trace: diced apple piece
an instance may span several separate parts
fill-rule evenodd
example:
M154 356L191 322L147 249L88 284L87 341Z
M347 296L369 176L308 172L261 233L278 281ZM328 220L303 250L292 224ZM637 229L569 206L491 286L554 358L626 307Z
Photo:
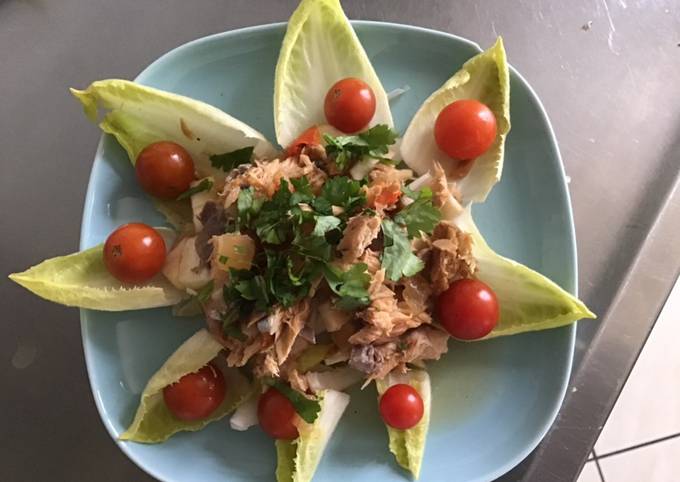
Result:
M255 253L255 244L252 238L246 235L229 233L218 236L212 236L213 249L212 266L220 270L227 271L232 268L248 270L251 266Z

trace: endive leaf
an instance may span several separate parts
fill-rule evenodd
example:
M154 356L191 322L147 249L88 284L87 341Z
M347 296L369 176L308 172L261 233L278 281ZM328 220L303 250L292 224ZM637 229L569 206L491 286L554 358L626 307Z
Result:
M404 135L400 150L404 162L420 175L430 170L433 160L439 161L446 171L450 180L454 180L457 163L438 149L434 136L434 127L436 119L443 108L454 101L464 99L475 99L487 105L495 115L497 126L496 138L488 151L476 159L470 172L457 183L464 204L471 202L483 202L491 189L501 178L503 164L504 142L510 128L509 97L509 80L508 67L502 41L499 37L493 47L468 60L459 71L427 99L413 117Z
M227 367L224 359L217 356L223 347L206 329L202 329L182 344L150 379L141 395L141 401L132 424L119 438L144 443L161 443L178 431L197 431L214 421L221 419L250 397L252 388L247 380L237 369ZM201 420L190 421L180 420L174 417L167 407L163 399L163 388L177 381L183 376L197 371L211 361L221 370L225 378L226 388L226 395L224 400L210 416Z
M474 223L469 207L454 221L459 227L473 236L473 246L472 253L477 263L476 277L491 287L497 295L500 309L500 318L496 328L485 339L564 326L584 318L597 318L594 314L577 298L543 275L521 264L497 254L488 245Z
M286 147L299 135L311 126L327 123L324 113L324 99L330 87L337 81L347 77L354 77L365 81L372 89L376 98L376 112L369 125L386 124L391 127L393 123L386 93L353 29L345 15L338 0L303 0L290 18L279 56L275 74L274 119L277 140L280 145Z
M321 406L321 411L312 425L299 428L300 436L293 441L277 440L276 445L278 459L276 472L277 482L307 482L311 481L328 442L349 402L349 395L331 389L322 391L319 395Z
M161 274L143 285L135 286L124 285L109 273L103 261L103 244L77 253L49 259L21 273L14 273L9 276L12 280L44 299L65 305L98 310L115 311L139 309L173 305L182 300L186 296L174 287Z
M393 373L381 380L376 380L376 386L380 397L391 386L397 384L409 384L419 393L423 401L424 409L423 416L418 424L408 430L399 430L386 425L389 438L389 447L399 465L411 472L416 480L419 476L424 454L427 433L429 426L431 407L431 391L429 374L422 370L412 370L404 374Z
M127 152L133 165L141 150L149 144L159 141L173 141L183 146L191 155L199 178L212 176L217 180L225 178L226 172L214 168L210 162L210 156L252 146L257 158L276 156L276 151L261 133L217 108L200 101L125 80L111 79L93 82L86 90L71 89L72 94L82 103L86 115L93 122L97 122L99 109L105 112L98 126L105 132L113 135Z

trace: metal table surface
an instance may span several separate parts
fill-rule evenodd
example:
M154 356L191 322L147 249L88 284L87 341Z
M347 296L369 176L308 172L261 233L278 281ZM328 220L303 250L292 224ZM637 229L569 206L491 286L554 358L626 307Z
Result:
M511 63L528 79L543 101L553 122L569 176L578 238L581 296L601 319L580 325L572 386L556 424L536 452L502 480L574 481L640 350L680 267L680 250L677 233L680 228L680 195L676 190L680 142L680 7L671 1L580 0L568 2L530 1L348 1L343 2L349 17L405 23L451 32L489 46L497 34L504 36ZM0 273L20 270L42 259L76 250L89 167L99 136L70 97L67 88L110 77L132 78L146 65L174 46L204 35L250 25L286 20L297 2L288 1L87 0L0 0L0 206ZM121 453L109 438L95 409L84 366L77 311L42 301L5 279L0 279L0 339L2 394L0 401L0 479L7 481L90 481L151 480Z

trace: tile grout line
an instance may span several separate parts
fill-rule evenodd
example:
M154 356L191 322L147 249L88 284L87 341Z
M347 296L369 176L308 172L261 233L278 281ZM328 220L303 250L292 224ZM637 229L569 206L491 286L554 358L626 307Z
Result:
M616 455L634 450L658 443L666 441L680 436L680 432L675 434L671 435L638 444L625 448L617 450L607 453L600 455L596 455L594 460L597 462L600 459Z
M595 463L596 468L601 482L605 482L604 475L601 467L599 463L597 454L594 448L594 446L591 452L593 456L592 462L593 460Z

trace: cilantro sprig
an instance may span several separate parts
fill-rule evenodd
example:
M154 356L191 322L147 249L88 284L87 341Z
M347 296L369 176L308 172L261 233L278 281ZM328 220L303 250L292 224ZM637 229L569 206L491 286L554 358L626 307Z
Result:
M394 144L398 135L397 133L384 124L379 124L365 131L355 135L337 136L336 137L325 134L324 139L326 143L326 153L333 159L340 170L343 171L352 166L350 165L365 156L387 162L392 161L384 156L388 151L390 145Z
M180 201L189 198L195 194L212 189L214 183L212 178L204 178L197 184L179 195L175 200Z
M321 405L319 399L315 397L312 399L306 397L286 384L278 380L268 380L268 384L272 386L288 399L291 403L300 417L306 422L312 424L316 419L321 409Z
M220 154L216 154L209 157L211 164L214 168L223 170L223 171L228 172L240 165L251 162L254 146L250 146Z
M382 255L381 266L385 269L387 277L393 281L397 281L404 277L413 276L424 268L424 262L413 253L406 231L392 220L384 219L381 224L382 230L384 237L384 250Z
M369 297L368 288L370 281L370 276L367 270L367 265L363 263L358 263L351 266L347 271L343 271L337 267L329 264L325 266L324 272L324 276L329 286L340 298L336 303L336 307L345 310L354 310L368 305L370 301Z
M441 211L433 205L432 200L433 194L430 188L424 187L419 192L414 192L409 189L404 190L405 194L415 200L399 212L394 218L395 222L407 228L409 238L419 237L422 232L426 234L431 234L436 225L441 221Z

